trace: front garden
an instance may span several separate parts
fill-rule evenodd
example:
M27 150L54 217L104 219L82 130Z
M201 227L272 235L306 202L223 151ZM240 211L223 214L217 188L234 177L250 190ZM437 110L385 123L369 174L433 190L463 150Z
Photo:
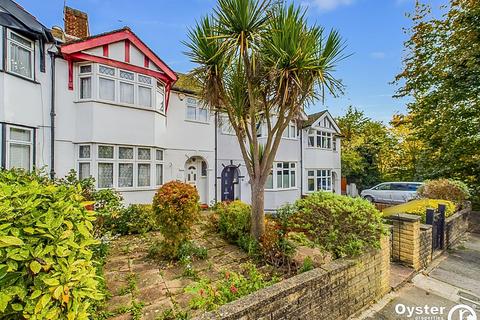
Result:
M0 176L0 210L5 213L0 218L0 318L61 319L180 319L191 318L294 275L308 271L338 258L356 256L379 246L380 237L385 232L379 211L366 201L327 193L317 193L280 209L275 216L268 216L265 221L266 231L260 242L250 236L251 207L243 202L219 203L208 211L199 211L197 191L191 186L180 182L170 182L161 187L150 205L122 206L120 195L111 190L94 190L92 180L76 181L74 173L65 179L51 181L40 173L27 173L20 171L1 171Z

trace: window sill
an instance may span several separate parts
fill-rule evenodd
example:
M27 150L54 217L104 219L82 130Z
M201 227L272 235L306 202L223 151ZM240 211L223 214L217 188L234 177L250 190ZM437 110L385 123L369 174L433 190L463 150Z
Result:
M211 123L207 121L206 122L197 120L186 119L183 121L199 124L208 125Z
M332 151L334 150L330 148L326 148L312 147L308 147L307 145L306 149L317 150L328 151Z
M293 188L289 188L279 189L264 189L265 192L275 192L290 191L294 191L299 189L296 187Z
M154 112L163 116L166 116L165 113L152 108L143 107L132 105L119 103L117 102L105 100L89 99L78 99L73 102L75 103L80 103L78 104L85 103L92 103L90 102L105 104L114 106L119 107L123 107L138 110L145 111Z
M10 75L27 81L35 84L39 84L41 83L33 79L23 76L7 70L0 70L0 71Z
M298 141L298 138L294 138L282 137L282 141L283 140Z

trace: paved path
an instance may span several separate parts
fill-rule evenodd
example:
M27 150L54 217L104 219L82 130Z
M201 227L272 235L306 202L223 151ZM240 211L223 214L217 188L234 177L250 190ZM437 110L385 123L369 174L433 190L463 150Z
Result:
M391 293L356 319L404 320L480 320L480 234L468 234L465 240L454 248L434 261L430 267L423 273L415 276L412 281L398 291ZM458 304L465 304L476 310L477 318L473 317L466 308L463 318L459 317L461 309L453 313L452 318L448 319L447 315L450 310Z

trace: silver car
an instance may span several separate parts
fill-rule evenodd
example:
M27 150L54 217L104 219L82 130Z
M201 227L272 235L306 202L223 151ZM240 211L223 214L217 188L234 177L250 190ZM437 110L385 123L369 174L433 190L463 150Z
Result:
M417 192L418 188L423 184L419 182L384 182L386 183L381 183L369 189L363 190L360 195L363 198L371 202L387 203L391 204L404 203L414 199L417 197Z

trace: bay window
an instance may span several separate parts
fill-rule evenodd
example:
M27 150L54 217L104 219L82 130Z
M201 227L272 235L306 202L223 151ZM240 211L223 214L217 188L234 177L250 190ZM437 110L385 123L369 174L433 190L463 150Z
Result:
M130 189L138 187L142 188L158 186L163 184L163 150L158 148L117 145L87 145L83 144L78 146L78 173L80 180L92 176L96 179L98 188L113 188Z
M34 51L35 49L34 42L8 29L7 36L7 65L8 71L19 75L26 78L33 80L34 76Z
M34 161L33 157L34 135L34 130L22 127L12 126L7 126L6 146L7 154L7 161L6 165L7 169L14 168L29 170L33 170Z
M101 101L112 102L121 105L136 106L164 113L165 105L165 91L164 84L152 77L121 69L100 64L86 63L78 64L78 89L79 87L78 100L84 100L97 99ZM91 89L96 87L96 91Z
M270 172L265 185L265 189L290 189L296 187L296 162L276 162L273 166L274 169Z
M333 191L332 182L332 170L328 169L308 169L307 172L307 191L312 192L324 190L325 191Z

